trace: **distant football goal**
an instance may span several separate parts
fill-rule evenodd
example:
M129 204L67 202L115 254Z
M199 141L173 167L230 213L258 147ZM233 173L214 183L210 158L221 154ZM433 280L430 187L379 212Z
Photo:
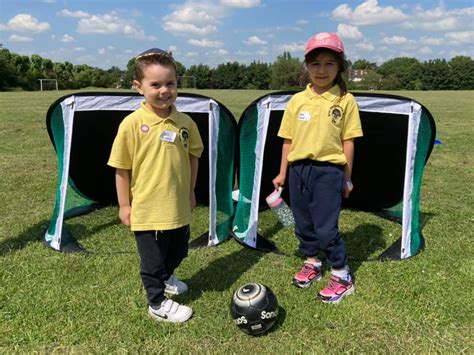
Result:
M178 76L178 88L196 88L196 78L193 76Z
M54 90L58 91L58 84L57 79L48 79L40 78L42 79L38 79L40 86L40 91L49 91Z

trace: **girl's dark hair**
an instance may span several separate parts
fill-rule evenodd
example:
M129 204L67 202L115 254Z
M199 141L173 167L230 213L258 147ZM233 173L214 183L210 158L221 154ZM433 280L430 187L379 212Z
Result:
M135 64L134 77L135 80L140 81L144 78L144 73L143 75L144 68L150 65L159 64L164 66L168 66L172 67L177 75L177 69L176 64L170 52L164 52L150 53L138 56L135 60Z
M338 69L339 69L333 84L337 84L341 91L341 97L347 93L347 86L343 78L343 74L348 70L349 64L345 57L344 53L337 52L327 48L318 48L313 50L306 55L304 61L304 65L306 69L307 65L311 63L322 53L329 53L335 56L338 64ZM311 81L307 69L301 79L302 86L304 86Z

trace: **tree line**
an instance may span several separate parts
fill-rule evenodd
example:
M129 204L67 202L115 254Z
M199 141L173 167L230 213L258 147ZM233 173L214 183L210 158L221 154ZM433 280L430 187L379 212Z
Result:
M350 80L350 73L345 74L349 89L374 90L474 90L474 60L467 56L457 56L448 61L444 59L434 59L421 62L415 58L401 57L389 60L380 65L364 60L357 60L350 64L351 70L359 70L364 73L359 82ZM13 53L4 47L0 51L0 91L13 90L39 90L39 79L56 79L59 89L80 89L90 87L131 89L134 69L134 58L129 59L126 71L114 66L107 70L82 64L74 65L69 62L54 62L35 54L28 56ZM177 65L180 87L194 87L200 89L248 89L281 90L302 88L305 84L302 80L304 70L302 61L285 51L274 63L253 62L247 65L236 62L227 62L212 68L205 64L192 65L188 69L178 61Z

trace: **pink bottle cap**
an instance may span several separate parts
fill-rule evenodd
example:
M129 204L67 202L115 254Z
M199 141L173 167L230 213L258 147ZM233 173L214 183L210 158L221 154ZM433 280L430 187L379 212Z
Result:
M266 201L270 208L273 208L279 205L282 201L281 195L282 189L282 187L278 187L280 188L274 190L270 195L266 197Z

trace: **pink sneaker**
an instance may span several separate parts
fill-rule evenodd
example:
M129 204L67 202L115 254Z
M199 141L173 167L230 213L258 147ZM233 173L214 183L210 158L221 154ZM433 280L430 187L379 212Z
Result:
M306 288L310 286L313 281L319 281L322 276L321 267L315 265L311 263L305 262L303 266L299 272L294 275L293 281L293 285L300 288Z
M319 297L323 302L328 303L337 304L345 297L353 293L355 289L353 278L351 274L349 274L349 282L343 279L334 275L330 275L330 280L328 284L324 289L319 292Z

